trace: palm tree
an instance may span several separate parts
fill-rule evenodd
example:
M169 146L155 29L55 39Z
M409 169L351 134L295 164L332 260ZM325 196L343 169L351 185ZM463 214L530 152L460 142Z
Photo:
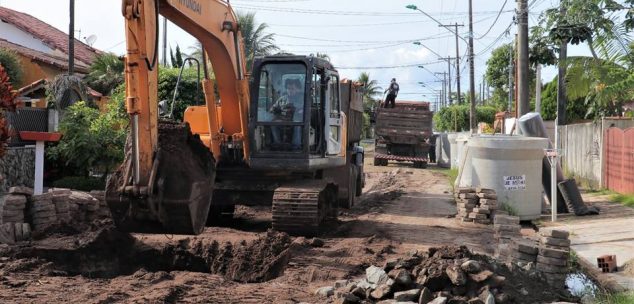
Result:
M112 91L124 81L124 63L117 55L110 53L103 53L105 54L98 55L90 67L90 71L86 78L86 82L88 86L107 96L111 95Z
M272 54L279 51L279 47L275 44L274 33L266 33L268 26L266 23L257 24L255 18L255 13L244 13L238 12L237 15L238 21L242 35L247 63L247 70L250 71L254 57L263 56Z
M376 102L375 97L380 96L382 88L378 84L377 80L371 80L368 72L362 72L359 76L357 81L364 84L365 89L363 95L364 107L367 111L376 106Z

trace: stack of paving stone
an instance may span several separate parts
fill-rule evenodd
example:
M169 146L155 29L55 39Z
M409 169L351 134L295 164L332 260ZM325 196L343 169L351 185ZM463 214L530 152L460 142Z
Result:
M2 223L23 223L25 218L24 211L26 207L27 200L27 196L31 196L33 194L33 190L29 188L25 187L11 187L9 190L9 194L4 196L0 197L0 212L1 216L0 219Z
M71 212L69 204L68 199L71 193L70 189L57 188L53 188L48 191L53 195L52 200L54 204L57 215L59 221L63 223L70 223L72 219Z
M539 245L537 242L527 239L517 239L515 249L517 250L513 257L513 262L518 265L522 267L528 266L528 268L534 269L537 261L537 257L539 249Z
M90 222L98 218L98 212L100 208L100 204L98 200L88 193L76 191L72 191L68 199L70 208L73 216L77 216L76 220L84 222L86 221Z
M43 194L31 196L29 200L29 211L32 224L35 231L40 231L58 223L56 208L55 204L53 202L53 194L49 192Z
M570 247L569 232L562 230L546 230L541 232L541 235L539 253L537 257L537 269L542 273L551 284L561 285L565 283L566 275L568 271L568 262Z
M105 191L102 191L94 190L90 192L91 197L92 196L99 201L99 209L97 213L98 217L102 218L106 217L110 217L110 212L105 199Z
M5 223L0 226L0 243L9 244L13 244L17 242L29 240L31 236L31 229L29 223Z
M491 224L494 215L497 208L497 196L494 190L482 188L458 188L454 196L456 200L458 213L457 218L464 222L474 222L480 224Z
M504 263L512 262L518 251L518 246L516 240L520 239L521 237L520 231L521 229L519 217L499 214L494 217L494 238L497 242L498 246L496 248L494 255L495 258Z

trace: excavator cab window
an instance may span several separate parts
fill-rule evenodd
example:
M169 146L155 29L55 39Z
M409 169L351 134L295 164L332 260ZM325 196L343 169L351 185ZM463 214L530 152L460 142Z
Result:
M257 126L255 132L256 151L263 152L281 151L286 152L303 152L303 142L306 92L306 65L299 63L270 63L262 66L259 77L257 120Z

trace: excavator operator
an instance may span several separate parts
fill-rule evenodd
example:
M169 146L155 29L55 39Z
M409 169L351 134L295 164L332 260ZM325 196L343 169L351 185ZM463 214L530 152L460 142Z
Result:
M274 104L269 111L273 114L273 121L302 122L304 117L304 92L300 80L295 78L289 78L285 80L286 94L282 95ZM284 134L288 128L284 126L273 126L271 129L273 144L278 146L285 143ZM292 150L301 150L301 126L294 126L292 132L292 138L291 140Z

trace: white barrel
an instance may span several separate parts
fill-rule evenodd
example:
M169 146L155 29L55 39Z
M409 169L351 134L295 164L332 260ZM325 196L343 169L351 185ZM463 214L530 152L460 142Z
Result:
M513 136L482 136L470 138L469 149L472 156L472 176L473 186L494 189L498 197L498 204L500 208L505 204L522 220L531 220L539 218L541 213L542 189L541 179L542 175L542 162L544 151L548 146L548 139L531 137Z

